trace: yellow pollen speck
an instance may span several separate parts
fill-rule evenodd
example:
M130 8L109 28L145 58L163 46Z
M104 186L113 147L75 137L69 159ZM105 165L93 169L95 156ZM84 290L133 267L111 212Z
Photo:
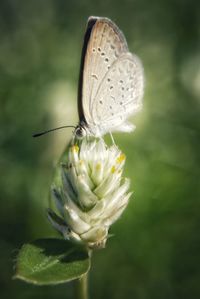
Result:
M124 161L126 157L125 154L121 153L117 159L116 160L117 163L120 163Z
M112 166L111 171L111 173L115 173L116 169L115 166Z
M81 166L84 164L83 160L79 160L80 167Z
M101 163L97 163L96 166L96 170L100 170L101 168Z
M73 145L71 148L73 152L74 152L78 153L79 149L78 145Z

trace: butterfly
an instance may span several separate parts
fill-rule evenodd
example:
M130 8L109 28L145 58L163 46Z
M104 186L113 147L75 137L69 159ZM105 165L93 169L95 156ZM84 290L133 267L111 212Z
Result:
M60 129L72 127L75 128L75 137L91 136L100 137L107 133L111 133L117 131L130 132L136 127L127 121L128 117L137 113L142 107L142 100L144 88L144 80L143 67L141 61L136 55L129 52L128 46L125 38L123 34L116 25L116 24L109 19L104 17L95 17L91 16L88 20L83 44L78 89L78 104L79 122L78 126L64 126L44 131L40 133L33 134L33 137L38 137L50 132Z
M142 106L142 100L144 88L144 77L142 64L140 60L136 55L129 52L128 46L125 38L123 34L115 24L110 19L103 17L92 17L88 19L82 51L78 91L78 101L79 123L75 131L77 136L89 136L100 137L108 133L117 131L128 132L133 130L135 126L128 122L127 118L141 110Z

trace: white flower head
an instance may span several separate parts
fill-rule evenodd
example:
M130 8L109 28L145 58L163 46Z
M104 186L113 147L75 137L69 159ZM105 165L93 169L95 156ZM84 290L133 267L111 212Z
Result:
M130 183L129 179L122 177L123 169L125 162L125 155L114 145L107 147L102 139L88 140L87 137L80 140L75 140L68 150L68 159L67 163L61 166L62 185L58 188L53 188L52 192L58 209L62 218L55 214L52 210L48 209L48 218L54 227L63 234L64 238L85 243L89 248L97 248L104 247L108 236L108 229L120 216L126 207L128 203L131 193L127 193L129 188Z

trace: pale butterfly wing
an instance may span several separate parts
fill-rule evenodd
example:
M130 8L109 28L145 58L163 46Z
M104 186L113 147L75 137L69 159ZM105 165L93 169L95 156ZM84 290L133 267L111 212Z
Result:
M133 115L141 109L142 105L142 99L144 86L143 73L143 69L140 60L134 55L128 52L121 55L112 65L104 77L97 91L91 106L91 115L95 126L101 127L101 131L108 132L118 130L127 131L132 128L126 121L129 115Z
M82 58L82 62L80 74L79 91L79 102L81 102L82 107L84 116L87 122L92 121L91 116L91 107L94 97L99 86L103 78L112 64L122 53L127 52L128 48L124 37L115 24L106 18L90 17L88 21L83 48ZM83 115L79 115L80 117Z
M91 17L88 21L83 48L81 67L79 82L79 97L78 101L79 107L79 114L80 122L84 122L87 126L91 134L96 136L100 136L108 132L116 130L128 131L132 128L125 122L128 116L138 111L141 106L141 101L143 90L143 75L141 63L137 57L128 52L128 47L124 35L113 22L106 18ZM123 86L121 85L120 81L123 81ZM111 86L112 81L113 89Z

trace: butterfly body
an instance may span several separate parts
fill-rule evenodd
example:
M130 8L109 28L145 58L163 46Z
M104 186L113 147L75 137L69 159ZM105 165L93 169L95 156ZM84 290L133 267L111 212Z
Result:
M94 17L90 17L88 21L83 45L81 65L79 81L78 104L79 112L79 124L76 130L76 134L80 136L86 135L98 137L102 136L107 133L117 131L129 132L133 130L134 126L127 121L128 117L138 112L142 106L142 100L144 85L143 67L138 57L129 52L126 40L123 34L113 22L106 18Z
M82 138L80 137L89 136L100 137L105 134L106 134L106 130L101 127L97 125L92 125L94 124L89 125L84 121L80 121L79 125L76 127L75 132L76 136Z

